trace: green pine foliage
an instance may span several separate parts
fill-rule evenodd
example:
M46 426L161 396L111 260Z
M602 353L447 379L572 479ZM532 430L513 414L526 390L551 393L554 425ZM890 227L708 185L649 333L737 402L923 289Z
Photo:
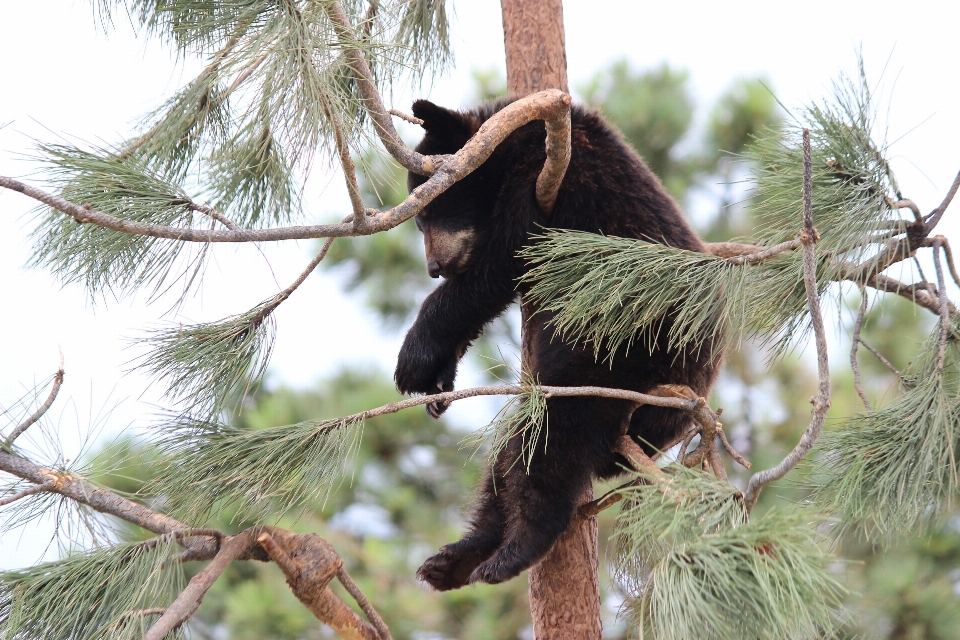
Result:
M960 352L955 335L949 333L943 371L939 371L937 356L940 330L938 326L924 345L915 361L904 373L899 396L891 403L876 411L859 414L825 435L821 447L825 453L817 463L819 497L827 508L841 518L838 534L855 533L871 541L891 543L899 536L916 533L940 524L954 507L960 485L957 458L960 453Z
M668 640L692 638L727 640L829 637L840 621L835 610L846 590L827 569L830 557L821 551L815 527L802 512L774 510L748 518L739 493L729 485L708 479L702 473L673 465L667 468L667 480L635 485L625 490L625 503L618 516L615 534L617 575L629 594L624 609L639 636Z
M152 494L170 496L173 511L188 521L203 522L229 506L247 520L259 521L271 514L281 514L309 503L321 503L345 476L358 446L363 429L363 419L357 415L327 420L312 420L260 430L254 430L181 416L166 426L157 444L164 458L156 480L147 488Z
M184 586L181 568L173 559L180 549L170 536L148 543L122 544L69 555L58 561L39 565L26 570L0 574L0 637L4 640L123 640L141 638L158 614L143 615L140 611L169 604Z
M270 299L242 314L230 317L218 322L175 326L154 331L139 341L151 347L150 351L141 358L138 367L145 369L155 378L166 380L167 386L166 397L173 402L181 405L184 412L196 415L215 415L228 406L231 400L240 400L261 380L269 362L275 335L275 326L271 314L277 304L276 299Z

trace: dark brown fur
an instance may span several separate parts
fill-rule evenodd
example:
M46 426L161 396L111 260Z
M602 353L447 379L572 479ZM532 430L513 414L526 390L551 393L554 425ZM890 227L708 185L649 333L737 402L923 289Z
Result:
M483 165L427 206L417 219L430 244L432 233L449 239L468 229L474 234L468 260L442 258L455 264L447 272L437 260L430 270L447 278L425 301L399 355L395 378L399 390L405 393L428 393L452 389L458 361L490 320L500 315L517 296L517 281L527 267L516 255L545 226L649 240L696 251L704 247L664 188L642 160L597 113L574 107L572 111L572 157L550 220L545 220L535 204L534 184L545 159L543 122L532 122L510 135ZM690 421L678 411L598 398L549 398L549 435L546 448L538 441L528 474L523 464L514 464L522 443L515 437L486 474L470 519L470 529L462 541L446 546L421 566L418 575L441 591L477 581L496 583L512 578L541 559L571 521L577 500L594 477L611 477L623 469L611 446L625 430L655 449L674 439ZM593 385L645 392L662 383L686 384L701 396L709 393L720 358L710 359L710 339L700 351L680 354L658 347L651 352L643 347L616 354L612 364L595 361L593 350L554 338L547 314L536 314L526 331L531 347L529 367L541 384L570 386ZM461 114L420 100L412 108L427 132L417 151L427 154L455 153L484 121L507 103L499 102ZM424 177L411 174L408 181L411 189L423 183ZM445 407L431 406L431 415L439 415ZM642 336L635 344L648 344Z

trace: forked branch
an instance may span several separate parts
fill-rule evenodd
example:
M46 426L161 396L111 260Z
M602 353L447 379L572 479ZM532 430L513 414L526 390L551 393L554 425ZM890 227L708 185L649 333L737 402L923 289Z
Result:
M803 129L803 228L799 234L803 245L803 272L807 303L814 331L818 360L818 393L811 401L813 409L810 423L796 446L777 466L757 473L750 479L744 500L748 511L753 508L763 487L783 477L799 463L812 448L824 425L826 413L830 406L830 383L827 345L817 289L815 247L818 235L813 223L812 210L812 167L809 129Z

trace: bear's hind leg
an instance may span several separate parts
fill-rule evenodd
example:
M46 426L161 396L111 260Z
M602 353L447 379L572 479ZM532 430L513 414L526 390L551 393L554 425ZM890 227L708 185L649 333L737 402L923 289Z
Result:
M596 470L607 465L612 456L612 440L623 430L631 408L628 403L590 398L553 398L548 401L548 430L537 443L528 473L523 460L517 461L506 475L501 497L506 518L504 542L490 558L478 566L470 577L469 582L501 583L516 576L542 559L569 525L578 501L591 482ZM518 447L511 445L506 453L512 463L517 458ZM544 436L548 446L544 451Z
M443 591L459 588L466 585L474 569L493 554L503 541L504 520L499 496L495 493L491 470L487 468L470 521L470 533L458 542L443 546L437 554L427 559L417 572L417 576L438 590Z

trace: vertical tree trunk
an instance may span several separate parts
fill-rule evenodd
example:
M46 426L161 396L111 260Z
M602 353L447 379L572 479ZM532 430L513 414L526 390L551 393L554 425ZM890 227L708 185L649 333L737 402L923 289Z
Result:
M600 612L596 518L582 520L575 516L575 520L542 561L529 571L529 593L535 640L600 640L602 635ZM562 0L501 0L506 58L508 92L511 96L519 97L550 88L568 91L562 7ZM523 363L529 362L529 309L523 308ZM593 499L592 487L580 499L581 504Z

